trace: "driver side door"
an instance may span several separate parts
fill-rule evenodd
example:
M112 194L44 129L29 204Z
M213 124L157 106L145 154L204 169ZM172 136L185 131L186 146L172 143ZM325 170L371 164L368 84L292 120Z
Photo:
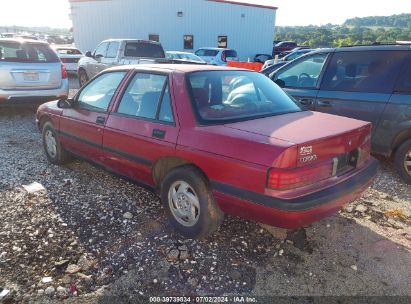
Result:
M274 74L272 80L276 83L305 107L309 110L314 110L319 89L320 82L328 56L328 53L316 53L296 60L296 61L281 68Z
M72 108L68 108L64 109L60 120L60 126L59 130L61 142L67 150L78 156L86 158L101 164L103 161L102 140L104 127L107 119L109 106L127 72L122 71L104 73L99 76L82 88L76 96Z
M104 59L107 55L108 45L109 47L109 42L102 42L96 49L93 56L94 60L89 66L88 75L90 79L94 77L106 68L106 66L104 63Z

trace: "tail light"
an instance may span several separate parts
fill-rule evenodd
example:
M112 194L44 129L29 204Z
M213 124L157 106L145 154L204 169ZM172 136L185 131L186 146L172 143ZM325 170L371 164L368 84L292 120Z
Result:
M224 50L221 55L221 60L224 62L226 62L226 54Z
M61 67L61 75L62 79L66 79L68 78L68 74L66 68L64 64L62 64Z
M333 163L330 161L326 161L310 166L303 167L292 169L281 169L273 168L268 171L267 187L274 190L288 190L297 188L301 187L321 181L331 177L333 170Z

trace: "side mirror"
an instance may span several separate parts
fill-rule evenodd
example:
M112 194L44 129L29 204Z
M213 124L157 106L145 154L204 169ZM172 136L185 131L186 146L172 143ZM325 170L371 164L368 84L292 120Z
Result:
M280 87L282 88L285 87L285 82L284 81L280 79L276 79L274 82Z
M102 54L97 54L93 57L96 59L100 59L104 57Z
M92 58L93 56L91 52L92 51L87 51L85 55L87 57L88 57Z
M60 99L57 104L58 108L64 109L73 108L74 102L74 100L72 99Z

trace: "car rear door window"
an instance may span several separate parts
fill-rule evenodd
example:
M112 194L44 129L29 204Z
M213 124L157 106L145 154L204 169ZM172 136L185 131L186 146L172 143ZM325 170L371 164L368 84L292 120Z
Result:
M293 64L289 65L280 71L276 76L276 82L280 81L284 87L297 88L315 88L317 87L320 75L327 57L327 54L323 53L321 54L314 54L310 56L298 61Z
M334 54L325 73L321 87L321 90L334 91L364 92L371 93L392 93L394 84L398 76L404 57L404 53L399 51L364 51L360 52L352 51L346 52L338 52Z
M163 75L143 73L137 73L131 81L122 97L118 108L117 113L132 116L154 120L158 120L166 122L175 122L172 113L170 96L168 87L167 76Z
M126 72L108 72L110 73L105 73L99 76L90 82L80 93L77 99L77 103L80 108L82 108L94 111L107 111L110 102L118 86L126 74Z
M403 65L403 68L401 72L396 85L395 90L396 93L400 93L411 94L411 56L408 56L408 57Z
M11 62L34 63L44 63L59 62L59 59L55 52L53 52L47 44L23 43L11 41L0 41L0 62Z

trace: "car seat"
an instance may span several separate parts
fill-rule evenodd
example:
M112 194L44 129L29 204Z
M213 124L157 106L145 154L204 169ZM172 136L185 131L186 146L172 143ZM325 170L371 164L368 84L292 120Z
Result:
M142 97L142 98L138 112L138 116L153 119L157 118L156 117L158 105L161 92L146 92Z

